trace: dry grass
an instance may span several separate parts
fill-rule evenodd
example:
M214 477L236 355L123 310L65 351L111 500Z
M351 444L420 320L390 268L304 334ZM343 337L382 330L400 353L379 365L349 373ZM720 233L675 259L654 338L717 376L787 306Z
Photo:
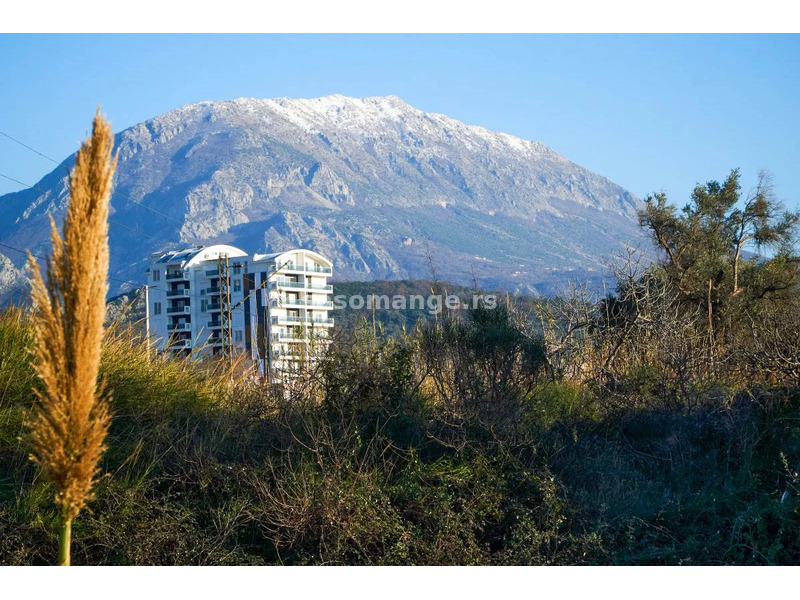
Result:
M62 239L51 217L52 254L47 261L46 281L33 257L29 257L34 315L34 368L44 387L36 392L38 400L31 417L32 458L42 469L57 491L55 499L65 523L66 548L62 548L61 564L69 564L69 536L72 520L88 502L103 452L110 421L108 398L103 382L98 382L106 305L108 261L108 211L116 158L112 158L113 139L110 124L98 113L94 119L92 134L83 144L76 157L76 165L69 178L70 198Z

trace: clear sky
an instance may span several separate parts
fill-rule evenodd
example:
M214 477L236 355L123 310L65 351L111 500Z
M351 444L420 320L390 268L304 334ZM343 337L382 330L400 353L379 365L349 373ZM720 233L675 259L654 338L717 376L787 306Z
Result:
M181 105L201 100L243 97L314 97L335 93L353 96L396 95L418 108L544 143L572 160L608 177L641 197L662 189L677 203L684 204L695 182L724 178L733 167L741 167L745 186L752 186L761 167L772 171L778 194L791 207L800 209L800 190L792 184L800 161L800 36L496 35L311 35L108 35L0 35L0 130L59 160L76 150L99 103L118 131ZM55 166L0 135L0 173L33 184ZM0 194L21 188L0 178Z

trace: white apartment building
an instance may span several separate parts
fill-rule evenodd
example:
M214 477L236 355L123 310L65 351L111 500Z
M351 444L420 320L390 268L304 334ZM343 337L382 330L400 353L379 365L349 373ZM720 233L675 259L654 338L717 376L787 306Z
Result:
M226 244L191 248L152 254L147 275L147 328L154 343L160 351L201 357L222 354L229 346L233 353L249 355L262 371L280 372L294 369L299 361L309 359L324 347L334 320L330 318L332 286L327 282L332 273L332 263L316 252L300 249L277 253L249 255L241 249Z

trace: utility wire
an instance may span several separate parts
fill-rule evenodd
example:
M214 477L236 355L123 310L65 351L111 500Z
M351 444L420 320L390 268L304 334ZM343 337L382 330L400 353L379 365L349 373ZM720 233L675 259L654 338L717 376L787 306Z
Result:
M2 242L0 242L0 246L13 250L14 250L27 255L30 251L23 250L9 245ZM44 257L33 253L30 253L31 255L40 260L48 260Z
M145 205L140 202L133 199L129 196L120 192L112 192L112 196L120 196L137 205L153 213L182 225L185 224L180 220L175 218L162 212ZM63 166L69 176L69 171L63 162L59 162L17 139L9 135L2 131L0 131L0 135L1 135L53 163L59 166ZM8 180L17 181L7 177ZM16 181L22 185L26 184ZM30 187L34 186L25 186Z
M50 161L59 166L63 166L63 164L40 152L30 146L0 130L0 135L1 135L18 144L35 153L43 158Z
M30 252L7 244L3 242L0 242L0 246L9 249L22 253L27 255ZM107 279L113 281L125 284L131 283L129 280L123 280L116 278L108 276ZM47 258L37 254L31 253L31 255L40 260L46 261ZM137 287L132 289L138 289Z
M113 219L109 218L109 222L134 232L144 236L150 239L155 239L154 237L137 229L131 227ZM28 189L34 189L42 193L46 193L42 189L35 185L29 185L16 179L6 175L0 172L0 177L2 177L9 180L24 186Z
M128 226L109 218L109 222L110 222L127 229L140 234L151 239L155 239L150 235ZM0 173L0 177L4 178L24 186L30 189L35 189L40 192L45 193L37 186L30 186L16 179ZM20 249L2 242L0 242L0 246L13 250L14 250L27 255L28 251ZM107 279L118 283L129 284L130 280L123 280L108 276ZM40 260L47 260L44 256L31 253L31 255ZM137 286L131 290L136 289L141 286Z
M8 139L56 165L63 167L69 176L69 170L64 163L58 161L23 142L0 130L0 135ZM182 226L185 224L182 221L146 205L119 191L112 192L111 197L119 196L155 214L172 221ZM136 228L131 227L113 219L109 218L109 222L144 236L150 239L157 239L152 236ZM29 185L16 179L0 173L0 177L10 180L29 189L34 189L42 193L46 193L36 185ZM110 277L107 279L123 283L129 283L129 282ZM26 252L15 248L4 244L4 246L21 252ZM37 256L38 259L44 260L42 256ZM151 286L151 288L156 288L156 286Z

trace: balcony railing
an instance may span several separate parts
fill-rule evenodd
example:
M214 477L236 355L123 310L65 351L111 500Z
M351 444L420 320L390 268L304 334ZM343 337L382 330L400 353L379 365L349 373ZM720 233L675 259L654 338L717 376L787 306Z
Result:
M168 325L168 330L173 331L191 331L191 323L185 323L180 323L172 324Z
M213 321L208 321L207 325L209 329L219 328L222 326L221 321L217 321L211 320Z
M186 288L185 289L173 290L167 290L166 295L168 298L181 296L183 297L187 297L191 295L190 289Z
M169 342L168 347L171 349L179 349L191 347L191 339L174 339Z
M181 306L179 307L171 307L166 310L167 314L191 314L191 306Z
M177 271L173 272L167 272L165 276L166 280L174 280L178 279L187 280L189 279L189 272L185 271Z
M327 325L333 325L334 321L333 318L314 318L291 316L275 316L271 318L273 324L277 324L281 322L296 323L300 323L312 325L318 325L322 326Z
M306 353L300 352L281 352L275 351L272 356L274 360L281 360L285 361L290 360L301 360L307 358Z
M210 270L205 270L204 272L205 276L210 277L218 277L219 275L219 270L217 269L212 269Z
M272 307L291 306L305 306L313 308L333 308L333 302L314 302L298 299L280 298L282 299L272 299L270 304Z
M282 272L285 271L294 271L314 273L331 274L333 269L327 267L315 266L309 266L289 264L286 264L281 266L278 270Z
M290 341L306 341L309 339L307 336L297 335L293 335L281 333L273 335L273 340Z
M278 287L297 289L305 289L305 282L296 282L285 280L277 280L269 285L273 288Z
M286 280L282 280L278 280L270 283L270 288L274 289L277 288L302 289L317 291L332 291L333 289L332 285L319 285L307 284L304 282L295 282Z
M212 295L215 294L219 294L220 292L221 287L210 287L205 289L206 294Z

